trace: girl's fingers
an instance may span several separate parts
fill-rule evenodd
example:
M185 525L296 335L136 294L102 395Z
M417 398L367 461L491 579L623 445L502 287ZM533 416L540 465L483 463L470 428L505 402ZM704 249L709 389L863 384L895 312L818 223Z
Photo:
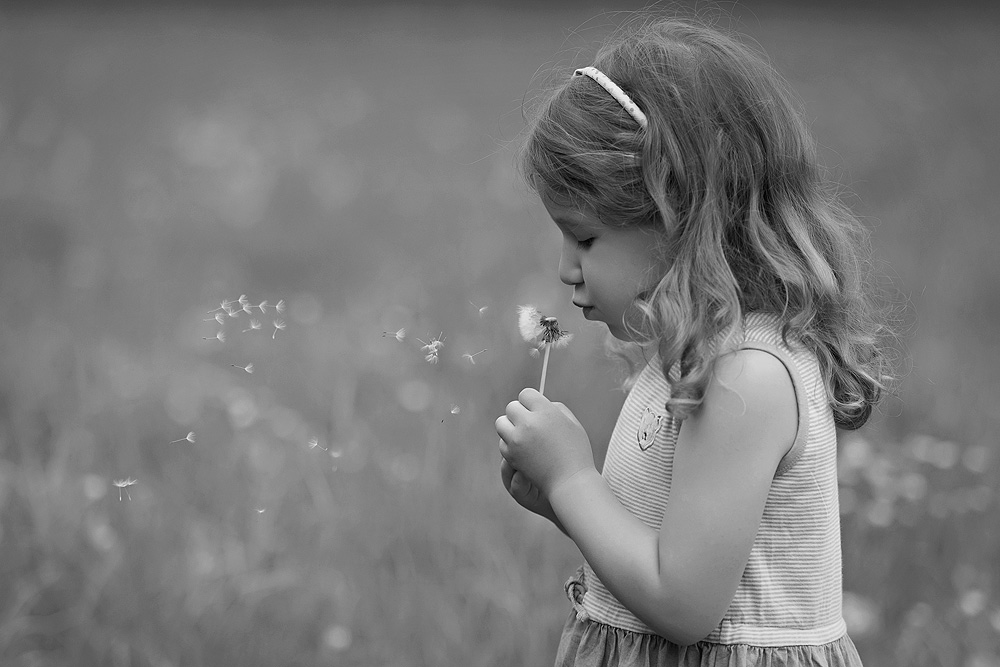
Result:
M509 489L511 495L515 497L525 497L530 489L530 485L524 474L518 471L514 471Z
M505 488L510 492L513 477L516 471L514 469L506 459L502 458L501 461L501 476L502 482Z
M496 431L501 438L505 440L509 440L513 436L514 426L507 415L502 415L496 420L495 425Z
M509 420L514 423L521 421L529 414L529 410L520 401L516 400L508 403L505 413Z
M499 447L500 453L504 460L509 460L510 454L510 448L502 437L499 440Z

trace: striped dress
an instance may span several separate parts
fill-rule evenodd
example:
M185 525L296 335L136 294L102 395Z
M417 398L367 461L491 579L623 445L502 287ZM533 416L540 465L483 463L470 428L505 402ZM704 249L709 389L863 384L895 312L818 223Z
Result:
M746 316L741 349L760 349L777 357L790 373L798 404L799 424L794 443L780 463L773 480L750 556L734 597L721 622L704 641L690 647L677 647L656 635L614 598L587 563L567 585L567 592L574 606L560 645L558 665L621 664L800 664L861 665L853 645L847 635L842 613L842 585L835 424L815 356L803 348L783 343L777 316L755 313ZM670 387L655 358L641 371L625 402L610 441L602 474L622 505L651 528L659 528L670 491L674 448L681 425L664 410Z

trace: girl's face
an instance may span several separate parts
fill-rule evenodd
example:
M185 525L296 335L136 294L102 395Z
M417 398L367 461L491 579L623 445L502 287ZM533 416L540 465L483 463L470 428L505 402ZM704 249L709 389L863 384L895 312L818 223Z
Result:
M543 195L542 202L562 234L563 239L559 267L559 276L562 282L574 288L573 304L583 309L584 318L605 323L613 336L624 341L632 339L626 322L635 328L639 323L640 311L632 306L636 297L656 284L670 266L664 253L663 233L645 226L613 227L602 224L592 212L562 205Z

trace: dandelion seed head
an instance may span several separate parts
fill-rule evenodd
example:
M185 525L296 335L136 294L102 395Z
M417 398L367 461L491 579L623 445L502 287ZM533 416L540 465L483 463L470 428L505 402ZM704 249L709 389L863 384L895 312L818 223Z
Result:
M245 303L242 307L243 312L247 312L245 313L250 314L252 313L252 307L249 303Z
M538 310L534 306L528 305L518 306L518 325L522 338L527 342L533 342L539 338L543 331L541 324L541 316Z
M258 330L262 328L262 324L259 320L255 319L251 319L249 328L243 330L243 332L254 330Z
M270 305L266 299L256 306L258 307L262 314L266 312L266 308Z
M285 302L283 299L278 301L275 305L275 310L276 308L277 313L282 314L285 312Z

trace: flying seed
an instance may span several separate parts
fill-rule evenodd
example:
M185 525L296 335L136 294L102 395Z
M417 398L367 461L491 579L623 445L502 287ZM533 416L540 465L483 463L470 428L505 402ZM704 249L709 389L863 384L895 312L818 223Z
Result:
M462 354L463 358L467 359L471 364L475 365L475 357L487 351L487 348L480 351L472 354L466 353Z
M172 444L180 442L185 441L192 443L196 442L195 441L195 432L189 432L185 437L177 440L172 441L168 444Z
M401 328L395 332L382 331L382 337L391 337L395 338L399 342L403 342L406 332L406 328Z
M254 371L254 363L249 363L245 366L241 366L237 364L231 364L231 366L241 369L251 375Z
M127 497L131 500L130 495L128 492L127 487L137 484L136 480L129 477L125 479L119 479L113 480L113 485L119 489L119 501L123 500L121 494L123 489L125 492Z
M261 329L262 325L260 321L255 319L251 319L249 328L243 330L244 333L248 331Z
M286 326L285 321L281 319L277 319L272 323L275 329L272 335L272 340L274 340L278 330L284 330Z

